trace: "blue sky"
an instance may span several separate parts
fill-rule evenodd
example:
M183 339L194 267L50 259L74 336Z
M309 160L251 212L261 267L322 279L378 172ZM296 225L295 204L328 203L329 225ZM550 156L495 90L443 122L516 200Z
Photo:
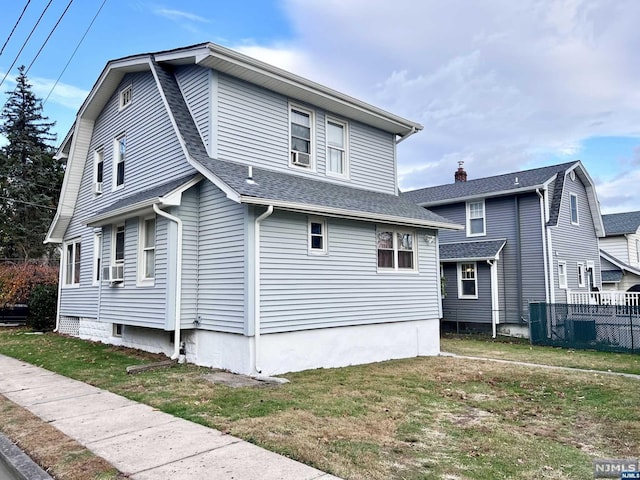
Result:
M424 130L398 146L400 187L406 189L451 182L458 161L463 160L470 179L580 159L596 183L603 213L640 210L640 97L640 33L635 20L640 17L640 2L633 0L486 0L482 2L426 0L333 0L177 1L107 0L65 72L65 66L103 1L74 1L38 57L33 59L69 1L53 0L21 54L17 54L49 0L32 0L0 58L0 76L9 73L0 91L12 90L17 66L33 64L28 74L38 96L46 100L44 111L56 124L59 141L68 132L77 110L108 60L145 52L165 50L208 41L234 48L423 124ZM4 43L27 1L18 0L4 4L0 40Z

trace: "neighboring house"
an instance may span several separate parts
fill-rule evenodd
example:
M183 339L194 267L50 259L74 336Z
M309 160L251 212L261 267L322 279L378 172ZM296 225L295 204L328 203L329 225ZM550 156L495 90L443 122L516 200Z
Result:
M640 211L602 215L605 231L605 237L600 240L600 245L602 269L602 279L603 289L607 291L623 291L640 292Z
M580 161L466 181L467 177L461 162L453 183L406 192L404 196L436 213L466 226L465 231L443 231L440 236L441 273L444 279L443 320L469 326L492 325L495 331L519 335L527 335L528 303L534 301L566 303L569 290L588 291L601 286L598 239L604 234L594 183Z
M68 157L59 207L45 241L62 244L58 331L72 335L179 356L182 352L190 362L250 374L273 374L310 368L339 366L439 352L440 289L437 242L438 229L463 228L397 194L396 144L421 129L420 125L231 50L209 43L174 50L133 56L109 62L80 109L74 127L61 146L58 157Z

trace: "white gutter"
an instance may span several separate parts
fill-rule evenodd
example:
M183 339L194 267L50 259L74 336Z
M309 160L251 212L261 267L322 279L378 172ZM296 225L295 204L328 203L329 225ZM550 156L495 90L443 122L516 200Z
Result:
M255 219L254 236L254 373L258 374L262 373L260 368L259 361L260 333L261 327L260 282L260 226L263 221L272 214L274 209L273 205L269 205L265 212Z
M543 251L543 266L545 282L545 302L549 304L549 293L550 289L549 282L549 269L547 253L547 244L545 236L546 212L546 206L545 197L543 193L541 193L540 189L536 189L536 193L538 194L540 202L541 232L541 236Z
M56 324L54 332L58 332L59 328L60 320L61 294L61 292L63 281L64 256L64 250L61 246L57 247L60 252L60 262L58 284L58 294L57 303L56 320Z
M411 131L408 133L402 136L398 139L396 140L395 144L397 145L411 136L416 133L417 133L418 129L417 131L416 127L411 127Z
M160 209L157 203L153 203L153 208L154 212L170 221L175 222L178 230L177 235L176 280L175 318L174 331L174 353L171 357L172 360L178 359L180 355L181 339L181 301L182 279L182 259L183 227L181 219L166 212Z
M492 308L492 338L496 339L497 333L497 325L499 322L499 307L498 284L497 259L492 260L487 260L487 264L490 264L491 288L492 292L491 296Z

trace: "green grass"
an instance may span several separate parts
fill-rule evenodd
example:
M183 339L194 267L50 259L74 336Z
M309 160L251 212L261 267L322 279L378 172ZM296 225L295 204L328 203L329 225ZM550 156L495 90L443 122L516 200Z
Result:
M0 332L0 353L11 355L145 403L172 414L225 431L344 478L423 480L444 478L465 480L524 479L583 479L592 477L592 460L597 457L640 458L640 382L629 378L574 371L550 370L459 358L435 357L398 360L338 369L320 369L288 374L289 384L273 387L235 389L210 383L203 377L209 370L188 364L127 376L125 366L158 360L157 356L55 335L31 336L17 330ZM516 359L523 361L636 373L638 357L596 352L569 352L551 348L532 348L526 343L450 338L443 340L443 349L469 355Z

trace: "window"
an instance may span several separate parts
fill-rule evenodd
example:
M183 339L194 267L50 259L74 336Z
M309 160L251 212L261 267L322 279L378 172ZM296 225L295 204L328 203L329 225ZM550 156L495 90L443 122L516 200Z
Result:
M327 244L326 231L327 229L325 220L316 218L309 218L308 225L308 233L309 243L308 245L309 253L316 254L325 254L327 251Z
M558 280L559 288L565 289L568 288L567 285L566 263L565 261L558 261Z
M578 286L581 287L585 287L586 283L585 271L585 267L584 263L578 261L577 266L577 272Z
M123 327L123 325L121 324L116 323L112 324L112 336L115 337L122 337Z
M121 265L124 263L125 247L125 225L118 225L113 231L112 254L112 265Z
M311 112L297 107L290 107L290 161L292 165L305 168L312 168L312 139L313 127L312 129L313 116Z
M458 264L458 298L472 298L477 299L477 289L476 266L476 262L472 263L462 263Z
M327 157L327 174L344 177L348 176L348 164L346 144L348 136L346 123L335 120L328 119L326 127Z
M102 233L94 233L94 261L93 280L93 284L97 285L101 279L102 255L102 249L103 245L102 240Z
M132 86L130 85L121 90L119 96L119 110L121 110L125 108L129 105L131 104L132 98Z
M139 253L139 272L138 277L139 281L153 280L155 276L155 233L156 223L155 218L147 218L140 221L140 233L139 244L140 248Z
M114 188L118 188L124 185L125 164L126 156L126 136L122 135L115 140L114 157Z
M636 263L640 263L640 240L636 239L635 243L636 251Z
M80 281L81 251L81 243L79 239L66 244L65 249L65 261L64 284L68 286L79 285Z
M573 194L570 194L570 207L571 223L576 225L579 223L578 212L578 199L577 195Z
M415 255L414 240L415 234L411 232L405 232L390 230L377 230L377 262L379 269L388 270L415 270Z
M483 200L476 202L471 202L467 203L467 236L480 236L485 235L485 204Z
M99 195L102 193L103 180L104 166L104 157L103 150L99 149L94 152L94 194Z

